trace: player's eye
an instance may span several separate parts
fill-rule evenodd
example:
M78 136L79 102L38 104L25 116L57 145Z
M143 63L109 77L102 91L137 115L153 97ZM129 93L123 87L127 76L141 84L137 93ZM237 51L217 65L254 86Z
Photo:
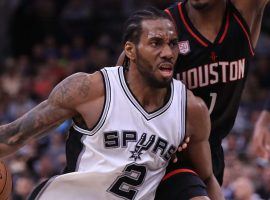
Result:
M174 48L178 46L178 40L176 39L174 40L172 40L169 44L171 48Z
M158 47L162 45L162 41L160 40L152 40L150 43L151 46L154 47Z

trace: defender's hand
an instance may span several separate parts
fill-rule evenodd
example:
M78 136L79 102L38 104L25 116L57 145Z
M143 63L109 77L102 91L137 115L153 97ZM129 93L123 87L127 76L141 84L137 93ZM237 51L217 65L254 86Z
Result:
M179 152L180 152L187 148L188 144L190 140L190 137L188 136L186 137L185 137L184 141L180 144L177 150ZM176 153L172 155L172 162L175 163L179 160L178 159L176 155Z
M255 155L264 159L270 160L270 131L268 127L260 126L256 126L254 132L252 143L252 151Z

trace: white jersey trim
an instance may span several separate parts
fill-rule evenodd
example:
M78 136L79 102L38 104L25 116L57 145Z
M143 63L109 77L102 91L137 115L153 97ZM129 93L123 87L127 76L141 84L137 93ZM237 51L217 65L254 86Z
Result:
M181 111L182 109L181 116L182 114L181 119L181 133L184 133L180 135L183 137L179 139L181 140L179 141L183 141L186 135L186 125L187 109L187 90L185 86L183 84L182 86L182 90L181 94L182 98L181 103Z
M105 88L105 99L103 111L99 120L97 124L92 130L88 130L81 128L75 124L74 120L73 122L73 128L77 131L81 133L89 136L93 136L103 125L105 121L109 110L111 99L111 88L109 78L106 69L101 69L103 70L100 70L103 77Z

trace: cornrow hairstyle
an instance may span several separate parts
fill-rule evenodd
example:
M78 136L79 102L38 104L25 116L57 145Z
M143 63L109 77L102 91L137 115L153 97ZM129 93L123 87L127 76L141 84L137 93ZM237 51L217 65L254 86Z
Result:
M142 21L147 20L166 19L170 20L171 22L171 19L165 12L154 7L147 7L147 8L134 12L127 20L125 23L124 35L122 40L124 45L127 41L128 41L132 42L137 45L139 43L141 34L142 32ZM127 68L129 64L129 60L127 56L125 56L123 64L124 67Z

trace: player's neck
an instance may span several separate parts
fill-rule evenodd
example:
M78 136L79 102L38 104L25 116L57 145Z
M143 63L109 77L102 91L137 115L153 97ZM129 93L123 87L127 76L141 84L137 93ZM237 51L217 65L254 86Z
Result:
M152 112L163 106L167 101L170 96L171 93L169 85L168 88L157 88L150 86L144 79L139 76L133 75L130 71L126 73L126 82L130 90L131 91L138 101L147 112Z
M194 16L192 15L199 17L207 17L205 18L209 19L213 18L216 19L217 16L220 16L220 14L225 12L227 1L228 0L216 0L214 3L203 8L199 9L197 9L193 6L192 6L190 1L187 1L186 6L187 11L189 16Z
M186 8L188 15L189 18L194 26L204 35L204 30L208 30L214 33L214 32L218 32L221 26L225 11L226 11L226 0L219 0L221 1L216 1L216 3L210 6L203 9L196 9L191 5L189 1L187 1Z

